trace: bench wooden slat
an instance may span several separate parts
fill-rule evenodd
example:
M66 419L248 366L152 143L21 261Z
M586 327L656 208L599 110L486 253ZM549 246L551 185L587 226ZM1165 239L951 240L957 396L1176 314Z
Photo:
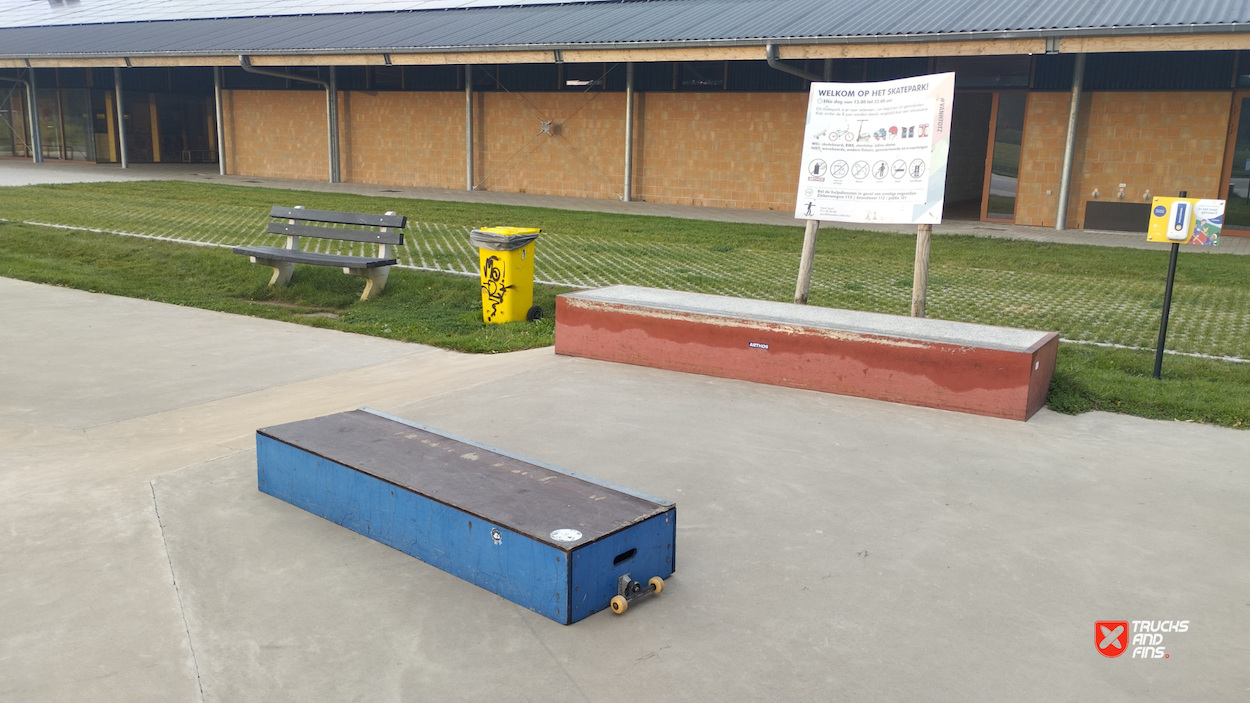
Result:
M401 228L406 227L406 216L329 211L275 206L271 210L270 217L339 224Z
M376 268L395 265L399 262L393 258L384 259L380 258L325 254L273 247L237 247L232 249L233 253L277 261L327 266L358 268Z
M404 240L403 231L389 231L385 232L334 228L305 225L270 222L267 227L267 233L276 234L370 243L402 245Z

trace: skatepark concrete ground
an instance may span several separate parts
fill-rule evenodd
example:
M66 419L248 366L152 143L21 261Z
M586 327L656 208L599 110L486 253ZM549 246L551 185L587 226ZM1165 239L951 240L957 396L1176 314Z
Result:
M1025 423L553 355L550 349L478 357L370 337L0 279L0 701L869 701L1246 700L1250 565L1247 555L1250 432L1097 413L1071 417L1044 410ZM661 596L637 601L623 617L604 612L564 627L398 552L256 491L254 430L365 405L677 502L678 569ZM1095 649L1094 622L1101 620L1188 620L1187 632L1162 634L1165 659L1105 658Z

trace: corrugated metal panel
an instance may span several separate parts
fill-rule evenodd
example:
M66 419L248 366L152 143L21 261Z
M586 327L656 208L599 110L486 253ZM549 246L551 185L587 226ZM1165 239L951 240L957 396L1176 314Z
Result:
M263 0L217 0L211 4L199 0L91 0L86 3L76 1L50 0L46 3L27 0L0 0L0 27L16 27L114 23L169 20L291 16L304 15L387 12L442 9L473 8L564 3L568 0ZM612 0L579 0L583 2L616 1Z
M186 20L0 29L0 56L166 53L260 53L267 52L412 50L637 43L784 40L790 38L823 38L960 35L1005 36L1013 33L1108 29L1155 31L1162 27L1250 30L1250 2L1239 0L900 0L884 3L864 3L857 0L657 0L649 2L612 2L374 13Z

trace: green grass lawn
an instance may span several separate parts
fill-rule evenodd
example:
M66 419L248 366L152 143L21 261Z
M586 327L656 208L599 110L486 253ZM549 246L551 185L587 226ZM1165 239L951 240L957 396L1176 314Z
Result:
M754 225L518 207L156 181L127 183L51 185L0 189L0 275L382 336L474 352L506 351L551 344L553 295L574 288L623 283L777 300L792 298L802 227ZM1092 408L1237 426L1250 418L1250 365L1168 356L1163 384L1148 378L1156 334L1168 256L1164 252L940 235L932 243L929 301L930 317L1058 331L1067 339L1138 347L1134 351L1064 344L1049 404L1059 411L1078 412ZM396 211L409 217L407 244L397 254L405 267L393 270L385 293L374 301L358 302L363 281L323 267L299 267L291 287L272 291L266 285L270 271L229 253L228 245L280 242L263 233L269 207L276 204L371 212ZM1168 348L1187 353L1250 358L1250 257L1183 253L1179 261ZM899 314L909 311L914 235L826 229L819 239L811 297L812 304ZM546 231L538 243L537 276L536 300L549 318L536 324L486 325L481 322L476 275L476 254L467 244L467 229L487 225L535 226ZM146 238L87 232L73 227L137 234ZM189 246L151 238L188 241L210 246Z
M267 318L432 345L467 352L504 352L553 344L555 295L569 289L542 285L535 287L535 303L543 307L545 318L534 323L521 322L487 325L482 320L479 285L475 279L431 272L396 269L391 272L384 294L370 301L359 302L364 280L327 267L298 267L289 287L271 289L267 285L272 269L255 265L225 249L0 222L0 275L92 291Z

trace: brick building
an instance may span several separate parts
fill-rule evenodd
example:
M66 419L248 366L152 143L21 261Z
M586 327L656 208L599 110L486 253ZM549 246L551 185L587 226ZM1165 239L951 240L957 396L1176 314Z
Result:
M743 208L792 209L810 80L859 82L954 70L957 77L945 216L1054 227L1067 183L1064 227L1142 228L1150 194L1229 198L1229 225L1250 227L1250 116L1240 110L1250 90L1250 4L1227 1L1182 4L1163 0L1037 4L1020 0L902 0L872 10L846 0L679 0L561 3L526 0L346 0L318 10L296 0L262 0L258 7L230 10L190 2L69 4L0 1L0 156L97 160L220 162L224 172L247 175L536 193Z

